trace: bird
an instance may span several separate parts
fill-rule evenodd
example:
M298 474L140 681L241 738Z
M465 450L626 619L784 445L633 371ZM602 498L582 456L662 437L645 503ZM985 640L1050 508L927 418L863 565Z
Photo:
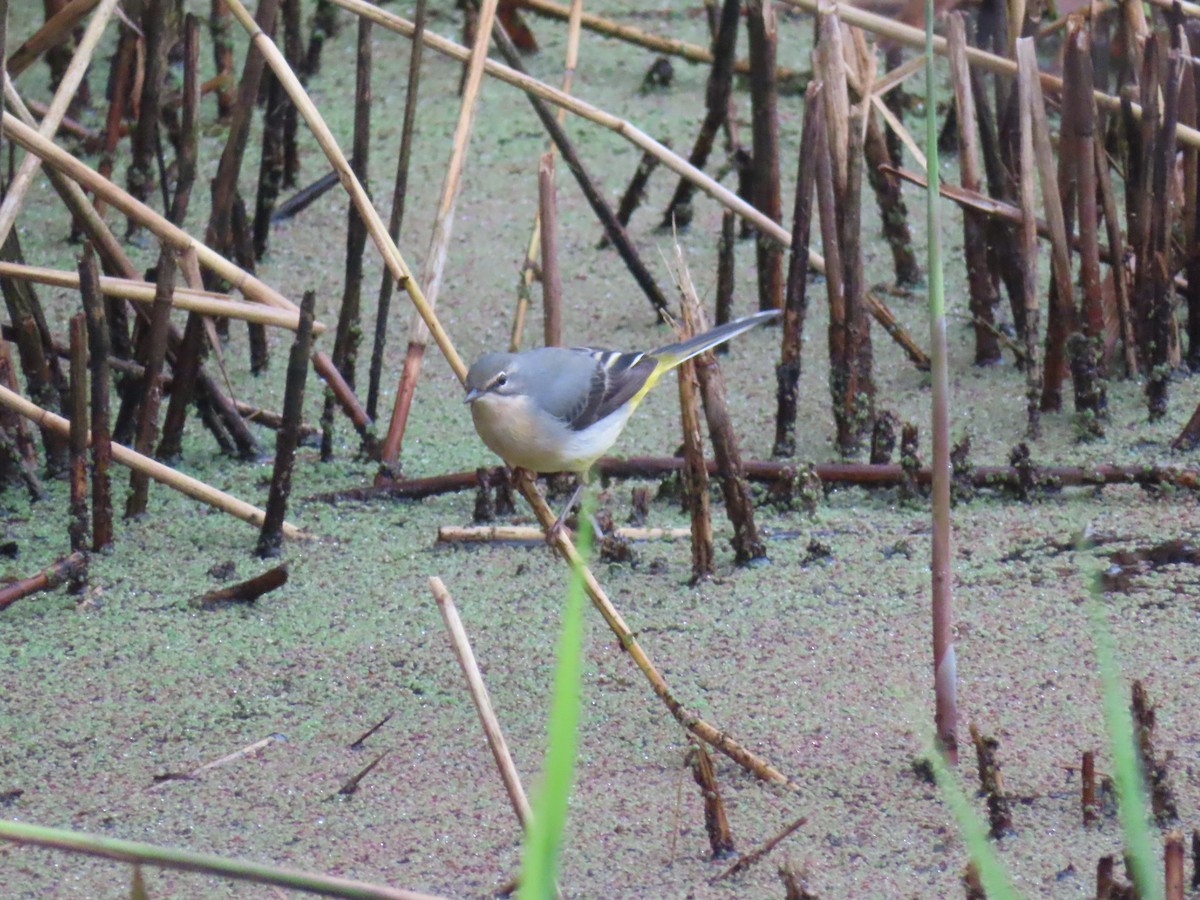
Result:
M489 352L473 362L465 378L465 403L470 405L474 427L484 444L513 468L520 467L536 473L571 472L578 476L578 485L566 507L547 534L551 539L580 495L595 462L614 445L636 407L662 376L687 360L780 315L775 309L741 317L688 339L638 353L586 347L546 347L517 352Z

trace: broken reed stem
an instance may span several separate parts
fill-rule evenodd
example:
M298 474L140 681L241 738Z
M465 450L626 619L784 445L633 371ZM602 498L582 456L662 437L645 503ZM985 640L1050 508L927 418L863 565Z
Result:
M1099 809L1097 801L1094 751L1084 751L1082 755L1081 770L1081 808L1084 827L1096 823L1099 818Z
M652 154L644 151L632 177L618 204L616 215L618 223L623 227L627 227L635 211L646 198L646 188L649 180L659 163L659 159ZM605 233L597 244L597 249L605 249L611 246L611 241ZM565 112L560 108L560 113Z
M715 560L708 475L702 442L697 392L698 388L694 360L687 360L677 368L681 422L683 462L680 471L684 502L690 514L689 534L691 539L692 583L697 583L712 576L715 570Z
M287 583L289 575L287 564L281 564L258 575L235 584L208 592L189 601L189 606L201 609L210 609L221 603L238 602L253 602L265 594L281 587ZM194 771L191 775L231 760L224 758Z
M754 173L755 206L772 221L782 222L782 206L780 180L778 93L775 72L777 37L773 0L749 0L747 7L747 30L749 41L751 103L752 113L752 150ZM783 304L783 255L781 246L764 235L756 240L759 310L781 309Z
M40 591L53 589L73 578L87 566L87 558L85 552L75 552L57 561L37 574L28 578L15 581L0 588L0 612L18 600ZM0 832L4 828L0 823Z
M284 522L291 488L295 456L300 437L305 389L312 341L312 327L316 294L310 289L303 296L300 311L300 326L289 355L283 404L281 425L277 433L272 481L256 551L261 558L278 555L282 544Z
M278 292L199 241L51 142L43 138L32 128L6 110L3 114L3 131L5 136L82 186L94 192L123 213L151 231L162 241L181 251L194 250L202 263L249 298L268 305L294 311L295 306Z
M996 758L999 742L994 738L984 736L974 723L969 723L969 734L975 748L981 788L986 797L989 812L990 836L994 839L999 839L1012 830L1012 820L1010 800L1005 792L999 763Z
M68 523L71 552L86 554L88 533L87 489L88 483L87 459L88 405L86 315L80 311L70 318L69 329L70 340L69 453L70 509ZM73 577L72 593L79 593L85 586L85 581Z
M46 140L53 138L87 70L96 47L103 35L104 30L117 5L117 0L101 0L80 41L69 66L57 88L48 110L38 129L38 134ZM39 158L31 154L23 159L16 173L8 183L3 201L0 205L0 244L4 243L15 221L41 162Z
M298 318L297 314L284 309L237 300L226 294L176 286L170 298L172 305L180 309L215 317L222 316L296 331ZM81 287L78 273L11 262L0 261L0 277L20 279L67 289L77 290ZM155 283L107 276L100 276L99 287L103 295L128 299L147 306L154 302L156 291ZM324 333L326 327L321 323L315 323L314 334Z
M737 565L744 565L758 559L766 558L766 548L758 533L751 494L741 463L741 455L729 415L724 381L713 353L709 350L693 358L700 392L726 508L726 514L734 528L733 546ZM681 296L681 312L685 330L692 335L699 335L709 329L679 245L676 240L674 273Z
M518 469L517 485L530 504L545 533L553 533L555 547L563 557L583 577L584 588L595 607L648 681L655 694L662 700L677 722L689 732L727 756L760 779L784 787L793 792L799 792L799 786L767 762L739 743L727 733L716 728L687 708L676 698L590 570L579 556L565 529L552 530L556 517L539 492L530 473Z
M1037 206L1035 186L1036 174L1034 153L1033 116L1034 97L1033 70L1028 67L1029 60L1033 55L1033 44L1030 38L1023 46L1018 39L1018 56L1026 61L1019 71L1016 88L1019 102L1020 142L1018 182L1022 223L1020 234L1025 329L1027 434L1031 440L1040 437L1040 398L1042 394L1042 363L1038 348L1039 308L1037 226L1036 222Z
M497 0L483 0L479 13L475 41L466 67L459 112L439 203L420 279L430 316L434 314L450 243L462 173L465 167L467 150L473 127L477 98L482 81L483 65L492 36ZM425 350L430 336L429 318L419 307L412 315L405 359L396 392L390 423L380 454L384 471L395 471Z
M233 110L228 134L211 187L212 201L205 239L206 243L223 254L232 255L234 247L233 219L235 202L239 194L238 180L256 106L265 63L263 55L252 42L246 53L235 106ZM268 33L273 32L278 8L278 0L260 0L256 16L256 25Z
M131 141L131 157L126 176L127 188L132 196L145 202L151 195L155 179L154 168L157 152L161 147L160 121L162 116L162 95L169 48L166 44L167 39L173 43L178 34L174 29L183 26L177 19L171 23L173 33L167 34L167 16L174 18L180 11L179 6L165 3L147 3L142 8L140 26L141 30L142 72L139 105L140 114L134 126ZM166 174L163 170L161 187L164 193L164 209L169 205L166 195ZM134 222L128 222L127 237L137 230Z
M792 222L792 248L789 260L781 333L781 357L776 369L777 397L775 438L772 456L787 457L795 453L795 426L797 413L798 389L802 366L801 356L803 331L808 309L808 258L804 250L809 244L812 223L814 186L818 167L815 156L824 142L824 122L821 81L812 81L806 89Z
M210 506L257 526L263 522L263 511L247 503L119 444L112 443L113 459L120 464L145 471L153 479ZM69 434L69 423L65 419L34 404L4 386L0 386L0 405L12 410L42 427L63 436ZM285 536L292 538L307 537L302 531L291 524L284 523Z
M350 205L347 214L346 250L343 291L331 360L351 391L355 386L359 343L361 339L361 302L363 270L363 258L367 237L365 223L354 206ZM359 183L368 184L370 126L372 95L372 22L359 18L357 32L355 104L351 167ZM322 419L321 459L326 462L333 457L333 412L335 400L332 391L326 391ZM364 441L377 448L375 438L364 435Z
M425 28L427 0L417 0L415 12L414 38L411 48L401 138L387 232L390 240L395 243L398 239L403 220L408 190L408 180L424 45L422 38ZM377 420L379 395L391 300L396 281L391 271L384 266L378 298L368 385L367 412L372 420Z
M91 373L91 422L93 534L92 551L98 551L111 544L113 537L110 467L112 458L109 425L109 359L111 347L96 260L92 245L87 243L79 263L79 280L83 306L86 313Z
M720 793L711 758L701 742L695 741L692 750L692 760L693 778L701 790L704 808L705 827L708 837L713 860L724 859L736 853L736 847Z
M437 603L451 640L452 648L465 676L470 694L511 804L522 829L528 828L532 812L515 765L510 753L464 627L453 600L441 579L435 576L429 578L430 589Z
M995 328L995 306L998 298L988 265L987 220L979 211L963 209L963 243L970 299L969 306L974 322L975 345L974 364L980 366L998 363L1002 358ZM965 190L979 192L983 181L981 169L977 119L966 54L967 43L965 19L961 12L951 13L949 24L949 53L959 144L958 152L961 185Z
M1184 859L1184 848L1182 832L1176 828L1167 833L1164 839L1164 866L1165 900L1184 900L1185 892Z
M140 398L134 451L146 455L150 454L156 437L158 416L163 390L163 366L166 354L172 291L176 276L177 263L172 249L164 245L158 260L156 275L158 289L151 315L151 321L143 340L145 373L138 391ZM144 514L148 497L148 476L142 471L132 470L130 480L130 492L126 503L125 518L134 518Z
M736 217L730 210L724 210L722 214L722 224L718 245L717 278L714 324L718 326L728 323L732 319L733 301L736 282L735 274L736 246ZM721 344L715 349L719 356L729 353L729 344Z
M548 151L540 156L538 172L541 248L541 279L543 299L544 331L544 344L548 347L563 347L562 330L562 283L559 262L558 219L555 185L554 155Z
M42 56L69 39L72 35L78 22L98 4L99 0L73 0L63 5L8 57L7 70L14 80Z

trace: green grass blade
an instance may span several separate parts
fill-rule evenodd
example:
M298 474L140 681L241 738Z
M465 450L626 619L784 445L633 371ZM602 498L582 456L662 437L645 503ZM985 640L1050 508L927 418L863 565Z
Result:
M580 525L577 548L581 562L573 567L567 595L558 647L553 696L548 727L548 743L543 780L533 804L532 820L527 830L522 870L520 900L547 900L556 896L556 879L577 750L581 676L584 598L584 579L583 568L589 555L592 539L591 521L594 504L586 492L579 514Z
M1098 572L1093 576L1090 605L1093 622L1093 636L1102 691L1102 702L1112 758L1113 777L1118 803L1118 813L1131 866L1134 884L1140 896L1146 898L1163 898L1165 889L1154 847L1147 805L1144 779L1137 755L1127 690L1117 664L1116 646L1105 617L1101 600L1100 576Z
M971 804L954 774L939 751L931 747L929 757L941 795L954 816L971 859L978 871L980 882L989 900L1015 900L1020 897L988 836L986 824Z

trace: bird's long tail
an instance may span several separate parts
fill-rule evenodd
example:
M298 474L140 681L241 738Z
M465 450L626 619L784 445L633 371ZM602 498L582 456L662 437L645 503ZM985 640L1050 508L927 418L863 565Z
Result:
M701 353L761 324L774 319L780 315L779 310L768 310L739 318L683 341L674 343L649 351L644 355L655 358L658 362L658 375Z

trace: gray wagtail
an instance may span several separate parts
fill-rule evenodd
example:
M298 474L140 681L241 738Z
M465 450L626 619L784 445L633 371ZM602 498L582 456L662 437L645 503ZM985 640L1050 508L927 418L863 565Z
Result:
M470 367L465 384L475 429L486 445L512 467L522 467L537 473L567 471L579 474L580 484L550 533L559 527L581 491L592 466L616 441L635 408L664 374L691 358L779 315L778 311L770 310L739 318L694 337L644 352L625 352L600 349L547 347L518 352L494 352L483 355Z

